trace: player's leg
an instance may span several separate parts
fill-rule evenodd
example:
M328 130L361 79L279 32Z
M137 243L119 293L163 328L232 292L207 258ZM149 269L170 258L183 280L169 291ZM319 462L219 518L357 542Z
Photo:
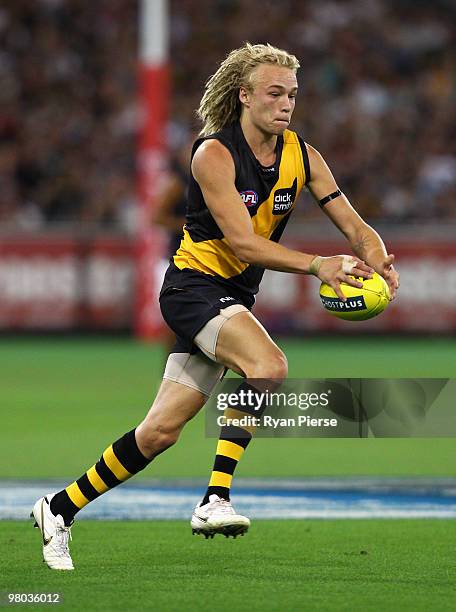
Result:
M246 381L240 386L257 390L260 380L271 390L272 385L276 385L287 376L287 360L280 348L274 343L264 328L246 308L237 312L217 327L215 319L209 322L195 338L195 342L207 355L244 376ZM215 533L234 536L246 532L250 523L247 518L235 513L230 503L230 491L233 475L239 461L253 436L249 428L226 426L222 428L217 447L213 469L205 496L193 514L192 523L193 532L211 536ZM216 338L213 330L217 331Z
M200 409L214 386L222 376L225 368L194 349L193 338L196 332L213 317L217 309L209 302L204 292L170 288L162 293L160 303L163 315L177 336L177 342L167 361L163 382L151 409L142 423L107 448L97 463L89 468L82 476L57 494L45 496L35 504L32 514L43 535L43 554L49 566L56 569L73 569L68 547L69 527L76 513L86 505L111 488L123 482L144 468L156 456L174 444L182 428ZM220 297L217 292L216 300Z
M149 412L140 425L123 436L108 447L103 453L99 461L92 466L78 479L57 494L47 495L36 502L32 512L36 525L41 531L43 538L43 557L51 569L70 570L74 568L69 552L68 542L70 535L70 526L77 512L108 490L124 482L144 468L158 455L175 443L183 427L202 407L208 394L207 386L216 384L223 372L224 368L201 355L183 355L188 368L182 368L182 354L170 354L165 372L179 373L177 380L165 378Z
M66 525L70 524L77 513L90 502L109 490L127 480L142 470L158 455L175 443L183 426L200 410L206 398L201 392L171 380L164 379L148 414L140 425L125 434L106 448L97 462L93 465L79 478L53 497L50 506L52 513L62 515Z
M252 381L264 380L269 381L280 381L287 377L288 370L286 357L281 350L273 341L265 329L251 313L245 311L228 320L221 328L217 340L215 352L215 358L226 366L238 372L245 377L247 386ZM252 435L247 430L243 436L238 428L223 427L219 442L213 471L203 503L207 503L211 494L215 493L221 497L228 499L233 474L239 460L251 439Z

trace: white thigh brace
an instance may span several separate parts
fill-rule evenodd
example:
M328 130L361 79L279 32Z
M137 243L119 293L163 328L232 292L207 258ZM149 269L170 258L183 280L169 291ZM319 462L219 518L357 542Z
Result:
M223 365L210 360L210 359L199 352L195 354L183 353L171 353L168 358L163 378L171 380L197 390L208 397L217 383L219 382L223 375L225 369Z
M219 314L206 323L206 324L198 333L194 338L194 342L202 352L215 362L216 358L215 355L218 336L221 329L225 322L240 312L249 312L247 308L239 304L235 304L220 310Z

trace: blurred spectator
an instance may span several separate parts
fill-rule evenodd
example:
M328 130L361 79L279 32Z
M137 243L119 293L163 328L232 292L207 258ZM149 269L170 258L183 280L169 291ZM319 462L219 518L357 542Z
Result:
M31 3L27 0L15 0L0 10L0 182L10 186L2 195L0 218L3 228L8 216L8 225L31 229L71 222L84 222L107 228L124 227L129 214L124 210L134 200L135 132L134 114L135 109L137 26L137 3L130 0L101 0L95 4L80 0L43 0Z
M157 199L151 212L151 222L159 225L166 229L168 234L168 258L173 257L180 245L183 234L183 227L185 223L186 203L190 166L192 144L194 139L187 137L170 155L169 167L165 178L157 195Z
M364 217L400 222L414 219L455 217L455 203L451 199L456 183L456 52L456 4L451 0L438 0L432 3L416 0L347 0L343 2L327 0L281 0L202 0L196 13L194 0L172 0L172 63L176 95L185 91L184 100L193 102L187 106L186 119L190 122L205 80L214 70L217 62L228 50L246 41L271 43L296 53L302 66L298 74L300 89L292 126L326 156L337 179ZM306 201L301 214L315 216L315 208Z
M204 83L225 53L245 42L270 42L294 52L300 60L300 94L292 126L326 156L339 182L364 217L402 222L417 219L455 219L456 178L456 56L456 6L453 0L401 0L280 0L171 0L171 61L173 92L170 102L171 126L175 131L197 128L194 111L199 101ZM132 226L135 190L136 73L138 6L136 0L100 0L95 3L78 0L15 0L0 9L0 226L33 229L77 221L103 228L126 229ZM315 210L307 201L300 214L315 215Z
M163 274L168 266L170 258L174 256L179 248L183 235L183 227L185 223L186 201L188 186L192 145L196 135L183 132L178 135L171 131L169 138L171 146L171 152L169 162L169 166L153 207L150 211L150 223L162 226L168 233L168 245L166 259L163 263ZM176 341L175 334L166 326L161 337L165 347L165 354L167 358Z

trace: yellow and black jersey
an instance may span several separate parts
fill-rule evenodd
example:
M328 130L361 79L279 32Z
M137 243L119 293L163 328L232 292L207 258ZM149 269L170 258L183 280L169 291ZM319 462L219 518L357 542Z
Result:
M277 139L276 162L270 167L262 166L252 152L244 136L238 121L217 133L197 140L193 147L192 156L205 139L217 139L231 152L235 167L235 185L251 217L255 233L273 241L278 242L290 217L301 189L310 179L309 161L305 143L295 132L287 130ZM258 290L265 268L242 262L236 257L208 209L199 186L194 178L190 175L186 220L183 238L167 272L163 289L172 285L178 287L197 274L212 278L237 294L254 296Z

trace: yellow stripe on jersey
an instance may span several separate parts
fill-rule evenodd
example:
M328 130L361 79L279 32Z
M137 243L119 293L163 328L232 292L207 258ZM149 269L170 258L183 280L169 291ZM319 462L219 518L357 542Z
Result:
M282 215L273 215L274 199L275 190L285 188L291 186L296 178L297 180L297 186L295 202L292 208L294 208L297 198L303 186L305 180L304 173L304 166L301 149L296 133L287 130L284 134L284 143L278 181L274 186L269 196L260 206L256 215L252 217L252 221L255 233L268 239L281 221L283 217Z
M109 490L109 486L103 481L96 470L95 466L92 466L87 472L87 476L91 484L97 492L101 494Z
M106 449L103 454L103 458L108 468L111 470L118 480L123 481L131 477L133 475L125 469L116 456L111 445L111 446Z
M187 230L184 227L184 235L179 249L174 257L174 263L180 269L189 268L212 276L216 274L224 278L229 278L243 272L248 266L248 264L241 262L235 255L225 239L220 239L210 240L194 243Z
M78 486L76 482L74 482L65 489L70 499L73 503L76 506L80 509L89 503L89 500L83 495Z
M174 257L174 264L180 269L189 268L210 275L217 275L226 279L239 275L247 269L249 265L241 261L235 256L226 239L210 239L194 243L189 233L184 226L184 235L179 249ZM274 199L275 190L291 187L296 179L297 185L295 202L306 180L302 153L297 134L286 129L283 136L284 140L278 178L267 199L261 203L252 219L253 228L255 233L269 239L285 215L273 215Z
M244 451L243 447L233 442L226 440L221 439L218 443L216 453L218 455L222 455L228 457L237 461L239 461Z

